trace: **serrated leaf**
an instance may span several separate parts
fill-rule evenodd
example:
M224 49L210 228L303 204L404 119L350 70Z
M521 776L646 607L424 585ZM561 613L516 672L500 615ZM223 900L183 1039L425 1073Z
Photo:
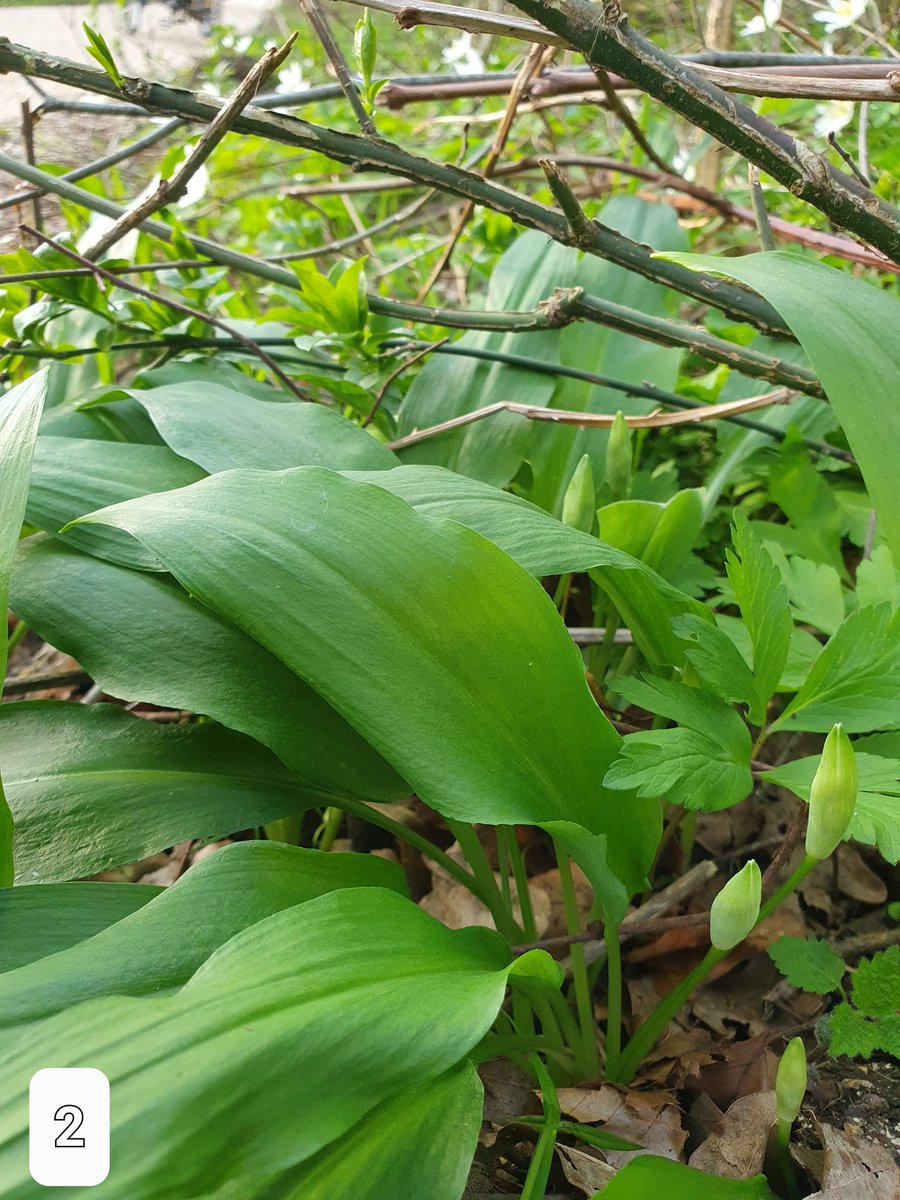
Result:
M900 946L892 945L885 950L859 962L853 974L853 1002L859 1011L868 1016L894 1016L900 1009Z
M750 524L741 513L736 513L734 530L734 553L727 552L727 572L753 647L753 673L756 690L755 702L750 706L749 717L755 724L764 724L769 699L778 687L787 658L791 639L792 623L787 595L777 567Z
M810 938L783 936L768 948L768 953L777 968L793 986L815 994L824 995L838 989L846 968L840 956L824 941Z
M861 752L855 754L859 789L854 815L847 833L845 840L852 838L865 844L876 845L885 859L892 864L900 861L900 761L878 755ZM790 762L763 774L763 779L789 789L808 802L812 780L820 760L818 755Z
M753 674L732 640L723 629L692 614L686 614L672 619L672 627L676 635L688 644L685 655L701 679L715 694L728 703L752 703L757 695Z
M665 795L670 802L682 804L689 808L712 811L731 806L746 797L754 786L750 769L751 738L745 724L732 708L705 692L675 682L654 678L617 680L617 688L627 700L661 716L680 722L682 727L628 734L617 757L604 778L605 785L614 789L634 788L642 797Z
M828 1052L833 1057L843 1056L869 1058L878 1045L878 1027L849 1004L842 1001L830 1014L828 1027L829 1033Z
M848 732L868 732L874 729L890 729L900 727L900 613L892 613L889 604L859 609L848 617L823 648L801 689L772 726L773 731L785 728L824 733L840 721Z

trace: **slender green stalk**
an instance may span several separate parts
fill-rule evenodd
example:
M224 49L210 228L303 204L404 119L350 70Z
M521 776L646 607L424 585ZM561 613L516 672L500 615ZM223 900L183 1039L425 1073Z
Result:
M498 931L513 943L521 941L525 935L515 920L510 908L505 902L493 872L474 828L470 824L447 819L446 824L456 839L478 882L480 897L490 910Z
M523 929L527 941L537 941L537 930L533 907L529 890L524 861L515 834L515 826L500 826L497 832L507 835L509 842L508 852L515 882Z
M595 1025L583 943L577 942L571 946L572 973L578 1019L580 1052L575 1056L587 1078L594 1078L599 1071L599 1058ZM567 932L572 935L581 934L583 929L579 914L570 858L559 844L554 841L565 911Z
M28 626L24 620L19 619L16 624L11 634L9 635L7 643L7 655L11 654L14 649L19 645L28 631Z
M606 1042L606 1065L605 1076L608 1081L614 1080L617 1074L621 1049L622 995L621 951L618 925L606 922L604 928L604 937L607 953L607 1019Z
M799 1200L800 1195L795 1174L791 1160L789 1146L792 1126L790 1121L779 1119L776 1123L776 1141L779 1166L786 1192L790 1200Z
M267 840L282 842L291 845L299 845L303 821L303 814L293 814L268 823L263 828Z
M512 910L512 897L510 873L511 866L507 839L501 835L501 827L495 828L498 860L498 870L501 893L505 904Z
M344 811L380 828L417 849L422 855L438 865L449 875L486 903L484 899L479 881L467 870L426 838L365 803L348 796L335 795L332 802Z
M318 849L324 852L331 851L340 829L344 814L339 807L332 806L325 810L321 835L318 840Z
M629 1083L641 1061L687 998L717 964L725 958L728 952L711 947L699 964L656 1007L638 1029L623 1051L619 1065L617 1081ZM754 928L758 927L795 889L817 864L818 860L806 855L797 868L761 907Z
M555 1087L549 1073L535 1053L531 1057L532 1064L540 1086L545 1123L540 1134L521 1195L521 1200L544 1200L554 1155L561 1114L559 1103Z

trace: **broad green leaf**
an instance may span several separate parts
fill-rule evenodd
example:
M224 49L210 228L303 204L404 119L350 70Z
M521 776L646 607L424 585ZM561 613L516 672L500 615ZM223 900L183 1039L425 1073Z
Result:
M185 876L140 909L76 945L2 976L0 983L0 1028L34 1021L96 996L159 994L182 987L212 953L240 931L277 912L342 887L385 887L405 895L405 880L399 866L371 855L327 853L274 843L257 841L232 844L193 866Z
M865 844L876 845L885 859L892 864L900 861L900 761L872 753L858 752L855 757L858 772L859 788L855 812L845 840L852 838ZM811 784L821 757L817 755L792 761L765 773L762 777L768 781L787 788L808 802Z
M665 390L675 387L682 352L584 321L565 327L559 335L559 352L561 364L636 386L649 381ZM560 517L564 492L575 467L584 454L589 455L596 484L603 483L609 431L533 422L528 458L534 475L528 498ZM591 254L581 256L572 284L650 316L668 316L672 308L672 293L650 280ZM600 222L645 245L673 250L687 248L686 238L675 213L665 205L649 203L629 194L612 197L599 212ZM629 396L621 391L574 379L560 377L549 405L558 409L613 414L620 410L629 415L651 412L655 401ZM530 343L520 338L515 348L519 354L531 354Z
M856 592L860 607L872 606L886 601L894 609L900 608L900 573L895 566L890 551L885 544L874 548L870 557L861 561L856 568Z
M397 420L399 437L498 401L514 398L519 402L545 407L554 393L556 379L551 375L462 356L432 355L417 375L405 397ZM501 487L514 477L528 449L532 423L517 414L501 413L448 434L426 440L399 452L403 462L439 465ZM544 235L530 230L518 237L494 267L485 304L486 310L531 310L551 296L555 287L574 286L578 262L578 251L551 241ZM559 363L560 330L547 330L523 334L473 331L465 333L455 345L522 355L552 364Z
M768 953L777 968L793 986L808 992L823 995L830 993L839 987L847 968L843 960L825 941L812 938L782 936L768 948Z
M47 372L40 372L0 398L0 541L0 614L6 614L13 557L21 532L36 437L48 381ZM0 754L0 887L12 884L14 875L13 854L14 824L2 781L7 775L7 763ZM7 661L7 638L4 624L0 641L0 679L5 678Z
M826 732L838 721L850 732L867 732L878 729L892 729L900 726L900 616L885 603L876 606L858 609L847 618L822 649L802 687L771 728Z
M840 576L834 568L824 563L797 556L787 557L776 545L767 542L768 548L780 570L790 603L794 620L809 624L829 635L835 632L845 618L845 599Z
M616 682L617 689L629 701L657 714L679 722L679 727L631 734L624 739L619 755L604 778L605 785L614 789L634 789L643 797L665 795L669 802L683 804L686 808L713 811L736 804L750 793L753 783L750 767L751 741L747 727L735 711L712 695L676 682L653 678L624 678Z
M595 1193L595 1200L660 1200L661 1195L667 1200L778 1200L762 1175L737 1180L721 1178L668 1159L649 1155L641 1155L634 1158L620 1170L601 1192Z
M695 488L679 492L663 505L641 500L625 500L608 505L598 511L599 539L636 557L665 579L671 581L693 547L703 523L701 493Z
M490 1028L504 996L509 953L499 936L483 929L448 930L404 898L382 888L340 890L277 913L238 934L211 956L180 992L164 998L102 997L32 1025L28 1038L7 1039L0 1056L0 1196L5 1200L32 1200L40 1191L27 1180L28 1081L38 1066L92 1063L112 1082L112 1145L153 1147L153 1153L120 1154L108 1179L93 1191L99 1200L171 1200L172 1196L210 1193L230 1182L258 1180L308 1161L401 1091L445 1074L473 1048Z
M406 1196L421 1200L458 1200L464 1191L482 1120L483 1088L474 1067L467 1064L439 1078L412 1086L371 1111L355 1128L304 1163L274 1180L262 1181L249 1193L245 1180L236 1188L228 1188L208 1200L335 1200L346 1197L356 1200L398 1200Z
M829 1054L833 1057L843 1056L868 1059L879 1046L879 1029L877 1023L869 1020L847 1002L840 1002L829 1015L828 1022Z
M0 889L0 972L8 972L74 946L128 916L160 894L162 889L150 885L89 882L24 886Z
M306 784L385 803L406 797L411 789L361 736L321 696L251 637L190 595L169 576L128 570L81 553L52 538L25 539L13 566L12 595L20 613L48 642L72 655L109 694L128 701L142 701L203 714L268 746Z
M727 572L753 646L753 671L756 687L756 697L749 710L750 720L759 725L764 724L769 700L779 683L787 660L791 637L792 623L787 596L777 568L749 522L739 511L735 516L733 539L735 553L727 552Z
M155 553L189 591L269 649L328 700L396 769L433 808L456 819L501 824L572 820L595 832L610 833L610 864L630 890L639 885L655 847L659 816L653 804L624 806L600 785L620 740L596 705L586 684L582 662L545 590L505 554L460 524L425 517L385 490L312 467L277 473L236 471L214 476L188 488L119 505L90 518L128 529Z
M792 329L815 369L858 461L888 543L896 559L900 559L900 476L896 468L896 448L900 443L900 410L896 402L897 348L896 330L900 321L900 303L895 297L862 279L788 252L769 252L730 258L702 255L668 255L692 268L729 276L749 286L773 304Z
M707 611L654 572L640 560L581 531L566 526L535 505L502 490L438 467L404 466L389 472L355 473L351 476L387 489L427 515L457 520L496 544L533 575L542 576L588 571L608 594L648 660L658 665L681 662L682 650L670 627L671 616L687 611L703 616Z
M756 687L752 672L733 641L726 632L717 625L691 614L686 614L673 619L673 631L687 643L685 655L702 681L720 698L729 703L745 702L750 704L756 695Z
M205 472L163 446L133 444L82 438L40 436L37 440L26 512L28 524L55 534L73 520L100 507L138 496L184 486L203 477ZM76 547L114 562L147 570L160 570L158 562L134 539L121 531L97 526L78 525L67 530L61 537Z
M789 519L798 541L803 547L803 557L832 568L836 573L845 574L841 551L842 515L830 487L825 478L815 467L797 429L791 427L770 470L768 482L770 495Z
M32 701L0 706L0 759L5 765L8 796L17 826L16 876L22 883L53 882L90 874L139 859L187 838L220 835L261 824L330 800L329 794L302 783L271 753L248 738L216 725L159 725L138 718L113 705L85 705L60 701Z
M380 441L333 410L314 403L292 402L274 403L215 384L186 383L141 390L129 390L128 394L144 406L161 436L174 451L212 473L242 466L272 470L304 465L363 470L387 469L398 464L396 456Z

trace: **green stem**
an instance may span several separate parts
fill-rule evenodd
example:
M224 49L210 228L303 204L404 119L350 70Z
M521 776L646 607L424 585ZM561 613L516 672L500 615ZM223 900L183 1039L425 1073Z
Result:
M344 811L384 830L393 836L417 849L422 855L438 865L449 875L486 903L484 899L479 881L467 870L426 838L365 803L348 796L334 796L334 804Z
M621 955L618 925L606 922L604 928L604 936L607 952L607 992L606 1068L605 1077L608 1081L616 1079L621 1051L622 982Z
M595 1077L599 1071L599 1057L597 1045L596 1031L587 972L584 944L577 942L572 944L571 951L572 972L579 1026L579 1038L580 1050L575 1056L587 1079ZM578 907L570 859L559 843L554 842L560 878L568 934L577 935L583 932Z
M331 851L340 829L344 814L342 810L334 805L325 809L322 832L318 842L318 850L325 852Z
M617 1082L629 1083L641 1061L686 999L720 961L725 958L728 952L711 947L703 959L681 983L660 1002L638 1029L627 1045L620 1059ZM758 927L795 889L819 861L806 855L798 867L761 907L754 928Z
M799 1200L800 1195L795 1174L791 1160L789 1147L791 1131L791 1122L778 1118L776 1125L776 1139L780 1171L787 1194L791 1200Z
M9 656L12 652L20 643L29 630L25 620L19 619L16 624L11 634L9 635L7 643L7 656Z
M499 827L498 832L506 833L509 839L508 853L516 885L516 889L524 932L527 941L537 941L537 930L533 907L530 895L524 861L516 838L514 826L504 827Z
M447 819L446 824L456 839L478 882L481 898L492 914L497 930L513 944L524 939L524 933L516 922L508 905L504 903L504 899L484 851L473 826L466 823Z
M530 1058L540 1086L545 1123L540 1134L521 1195L521 1200L544 1200L550 1173L554 1158L555 1147L561 1116L559 1103L555 1087L548 1071L537 1055L533 1054Z

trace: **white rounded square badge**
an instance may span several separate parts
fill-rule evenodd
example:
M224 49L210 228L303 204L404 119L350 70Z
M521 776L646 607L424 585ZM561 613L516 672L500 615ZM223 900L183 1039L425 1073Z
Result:
M30 1082L29 1165L31 1177L42 1186L94 1186L103 1182L109 1173L110 1153L110 1083L103 1072L94 1068L46 1068L35 1073Z

